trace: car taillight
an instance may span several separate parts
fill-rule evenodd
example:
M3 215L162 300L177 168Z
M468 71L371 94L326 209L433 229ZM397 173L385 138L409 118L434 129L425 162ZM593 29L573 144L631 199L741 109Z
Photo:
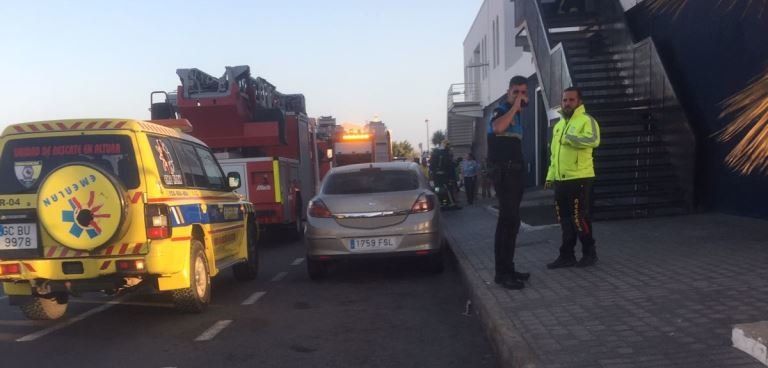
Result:
M418 198L414 203L411 209L411 213L421 213L428 212L434 210L436 202L434 195L425 194L421 194Z
M134 271L141 272L145 270L145 265L144 260L117 260L116 263L116 267L118 271Z
M10 264L0 265L0 275L4 275L19 274L21 273L21 269L20 264L16 263L12 263L14 264Z
M325 204L322 200L317 199L310 202L308 212L309 216L317 218L328 218L332 217L332 214Z
M169 222L169 209L167 205L146 205L145 210L146 231L148 239L163 239L171 237L171 228Z

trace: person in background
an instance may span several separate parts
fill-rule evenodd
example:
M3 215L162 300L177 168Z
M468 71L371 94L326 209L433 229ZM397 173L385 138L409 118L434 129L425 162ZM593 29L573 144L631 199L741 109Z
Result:
M428 164L428 160L426 157L421 159L421 168L424 174L428 181L432 182L432 178L430 176L430 174Z
M489 176L488 165L487 160L484 159L481 165L480 170L479 181L479 185L481 189L481 194L482 198L491 198L491 188L492 184L491 180Z
M454 199L458 204L458 194L460 190L463 185L463 176L461 171L463 158L461 156L456 159L453 166L454 170L454 181L451 187Z
M461 170L463 177L465 191L467 199L467 203L470 205L473 204L476 191L476 184L479 166L473 154L469 152L466 159L461 162Z

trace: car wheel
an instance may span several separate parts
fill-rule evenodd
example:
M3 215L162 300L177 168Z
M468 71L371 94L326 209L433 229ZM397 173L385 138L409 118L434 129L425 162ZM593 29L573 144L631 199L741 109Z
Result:
M304 223L301 217L299 216L296 221L296 236L297 240L303 238L304 232Z
M302 239L304 234L304 224L303 220L298 216L293 223L289 224L284 228L286 239L293 241L297 241Z
M206 309L210 301L211 290L210 279L210 273L206 256L201 241L197 239L193 239L191 243L190 266L190 287L172 291L172 296L177 309L181 311L192 313L199 313Z
M307 257L307 268L308 274L311 280L319 280L323 278L327 275L327 264L321 261L313 260Z
M427 270L432 273L438 274L443 272L444 270L443 252L442 250L435 253L427 256L426 263L427 261Z
M54 297L52 298L36 296L27 301L19 306L25 317L32 320L53 320L62 317L66 312L68 304L68 295L64 293L59 293Z
M236 280L241 281L248 281L255 280L257 277L259 265L259 260L257 244L257 237L256 226L249 220L247 228L247 258L246 262L236 264L233 268L233 273Z

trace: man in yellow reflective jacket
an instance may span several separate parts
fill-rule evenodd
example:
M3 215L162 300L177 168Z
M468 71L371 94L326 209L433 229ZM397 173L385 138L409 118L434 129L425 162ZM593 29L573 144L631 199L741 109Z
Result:
M598 259L592 232L591 211L592 184L594 180L593 149L600 145L600 130L597 121L586 113L580 90L574 87L564 90L561 113L562 117L553 130L550 164L546 181L547 189L554 185L557 216L562 228L562 242L558 258L546 266L551 269L575 266L585 267L594 265ZM577 262L575 256L575 249L577 238L581 242L583 257Z

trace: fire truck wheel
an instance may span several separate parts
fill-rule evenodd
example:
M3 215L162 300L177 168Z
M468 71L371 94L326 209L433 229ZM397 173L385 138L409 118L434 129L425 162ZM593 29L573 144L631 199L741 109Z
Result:
M172 296L177 309L184 312L193 313L199 313L206 309L210 301L211 291L209 265L201 241L197 239L192 239L191 243L190 266L190 287L172 291Z
M41 297L33 297L28 301L21 305L20 308L26 318L33 320L52 320L57 319L63 316L67 309L68 296L63 294L53 298Z
M296 221L296 227L295 232L296 230L295 236L296 240L299 240L303 238L304 232L304 226L303 219L299 216Z
M321 261L313 260L307 257L306 262L307 260L307 268L308 274L310 279L316 281L324 278L327 274L327 264Z
M256 226L249 219L247 234L247 261L245 262L234 265L233 270L234 277L239 281L248 281L255 280L257 277L259 265L259 260L257 244L257 233Z

